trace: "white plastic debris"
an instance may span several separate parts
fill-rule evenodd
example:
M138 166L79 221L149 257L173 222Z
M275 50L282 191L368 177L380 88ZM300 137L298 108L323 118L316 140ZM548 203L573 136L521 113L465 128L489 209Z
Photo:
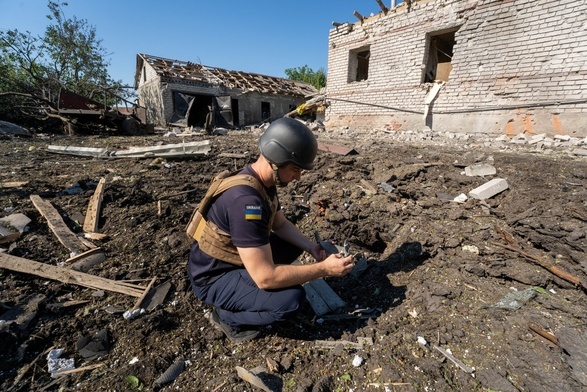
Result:
M461 193L461 194L457 196L452 200L459 203L464 203L468 198L465 194Z
M420 336L418 336L417 341L420 344L427 347L428 343L425 338L424 338Z
M136 363L140 360L136 357L135 357L129 361L129 365L131 365Z
M383 182L379 184L379 188L380 186L385 192L390 193L394 192L395 190L396 189L392 186L384 182Z
M142 308L137 308L137 309L125 311L123 314L124 319L129 320L131 320L147 312Z
M355 355L355 357L353 359L352 364L354 367L358 367L362 365L364 360L361 356L357 355Z
M478 253L480 252L478 247L474 245L463 245L462 248L462 250L468 252L476 254L480 254Z
M74 359L65 359L59 358L64 351L64 349L54 349L49 352L47 356L48 372L54 377L58 376L58 373L63 371L75 369L74 363Z

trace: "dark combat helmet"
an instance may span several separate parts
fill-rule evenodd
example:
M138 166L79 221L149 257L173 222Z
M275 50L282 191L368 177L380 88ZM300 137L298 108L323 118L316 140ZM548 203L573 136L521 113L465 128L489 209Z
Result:
M313 166L313 162L317 153L317 139L309 128L299 121L292 118L285 117L276 120L270 124L259 140L259 147L261 154L271 162L280 167L288 163L291 163L303 169L310 170Z

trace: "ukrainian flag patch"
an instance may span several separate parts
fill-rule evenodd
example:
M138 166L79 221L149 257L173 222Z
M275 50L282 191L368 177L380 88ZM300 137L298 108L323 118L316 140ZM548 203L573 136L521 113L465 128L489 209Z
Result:
M255 205L246 205L245 208L245 219L248 220L261 220L262 218L262 210L261 206Z

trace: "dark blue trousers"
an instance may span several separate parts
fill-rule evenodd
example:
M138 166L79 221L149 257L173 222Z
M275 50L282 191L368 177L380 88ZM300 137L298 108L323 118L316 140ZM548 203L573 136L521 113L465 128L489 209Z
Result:
M225 273L210 285L204 286L192 286L196 294L204 303L219 308L219 314L223 321L232 327L237 329L241 327L252 326L262 326L285 320L292 316L298 311L305 300L305 292L302 286L298 285L283 289L267 290L259 289L245 268L238 268ZM302 250L272 234L270 242L274 263L279 264L290 264L302 254Z

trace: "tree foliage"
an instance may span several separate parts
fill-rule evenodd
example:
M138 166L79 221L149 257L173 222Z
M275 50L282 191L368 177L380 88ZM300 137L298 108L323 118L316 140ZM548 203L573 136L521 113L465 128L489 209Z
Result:
M101 40L97 38L96 29L85 20L80 20L75 17L66 18L61 7L68 4L49 1L48 7L51 13L47 17L54 22L47 27L43 41L46 54L49 60L47 69L47 77L58 82L66 88L81 95L88 96L94 91L112 83L107 71L108 63L105 59L108 54L101 44Z
M289 68L285 70L285 74L287 75L288 79L303 82L310 84L319 90L326 86L326 74L325 69L321 68L315 71L307 65L303 65L305 66L294 68Z
M72 17L66 17L63 10L67 3L48 0L49 13L47 17L50 21L43 36L35 36L29 32L23 32L16 30L0 30L0 117L11 119L15 117L26 118L40 113L37 107L41 106L45 115L56 108L60 89L63 88L94 99L101 99L105 89L120 88L121 82L113 81L107 71L108 62L106 59L108 55L97 36L96 28L83 19Z

